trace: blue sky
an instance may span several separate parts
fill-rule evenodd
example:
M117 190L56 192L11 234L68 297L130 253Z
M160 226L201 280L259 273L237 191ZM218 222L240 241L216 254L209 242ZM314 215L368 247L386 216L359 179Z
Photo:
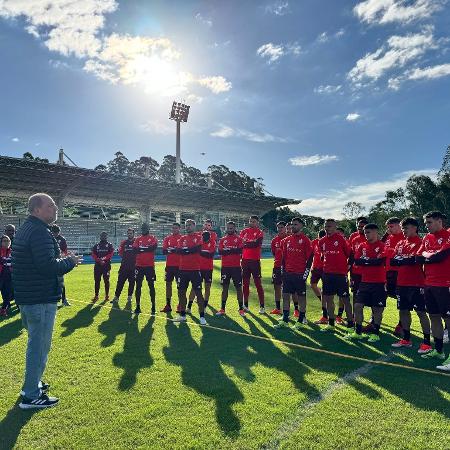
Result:
M300 212L338 217L346 201L359 201L368 207L383 196L385 190L402 186L411 173L433 174L440 166L444 150L450 142L450 2L443 0L344 0L216 1L20 0L0 0L0 154L20 157L25 151L54 160L61 145L79 166L90 167L109 160L118 149L131 159L147 154L160 161L165 154L175 153L174 123L167 119L172 99L183 99L191 105L190 121L182 126L182 160L204 170L211 164L223 164L263 179L269 193L303 200Z

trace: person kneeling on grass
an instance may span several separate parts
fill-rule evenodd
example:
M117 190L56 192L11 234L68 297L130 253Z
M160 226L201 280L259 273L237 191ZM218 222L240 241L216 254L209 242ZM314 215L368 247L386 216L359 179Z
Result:
M345 338L358 340L368 337L368 342L378 342L380 339L379 333L382 319L383 311L386 306L387 294L385 286L385 267L384 244L379 238L377 224L368 224L364 226L364 231L367 241L361 244L356 251L354 264L361 267L362 280L357 293L354 306L355 324L355 330L349 333ZM373 333L368 336L362 333L362 324L364 316L363 312L364 306L372 308L373 318Z

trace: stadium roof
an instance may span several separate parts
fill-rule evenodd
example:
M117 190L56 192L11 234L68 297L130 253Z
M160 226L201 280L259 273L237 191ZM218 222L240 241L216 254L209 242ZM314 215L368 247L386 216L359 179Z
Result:
M140 177L125 176L65 165L47 163L32 160L0 156L0 197L24 199L37 192L45 192L54 197L57 202L71 205L122 208L141 208L149 206L152 210L178 212L221 211L238 215L262 214L277 207L293 204L300 204L299 200L251 194L237 191L231 191L185 184L179 184Z

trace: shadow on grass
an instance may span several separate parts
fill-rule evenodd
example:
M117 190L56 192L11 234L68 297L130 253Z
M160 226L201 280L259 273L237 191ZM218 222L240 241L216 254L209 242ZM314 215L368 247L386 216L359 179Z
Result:
M214 343L207 342L204 335L199 345L192 337L190 328L184 324L177 325L167 321L166 330L170 346L164 348L163 352L167 361L172 364L180 366L182 370L182 381L184 385L192 388L201 395L209 397L215 401L217 423L224 434L234 439L238 437L241 427L240 421L232 407L235 403L243 402L244 397L234 382L230 380L221 367L220 358L220 349L215 348Z
M108 316L106 320L99 324L98 331L105 336L101 343L101 347L108 347L114 344L118 336L126 333L129 328L130 315L125 313L127 311L131 314L131 304L127 303L122 311L118 306L110 309Z
M11 409L7 413L3 420L0 423L0 448L5 449L10 449L15 448L17 440L23 428L39 410L23 410L19 409L20 397Z
M122 368L124 372L119 382L118 388L122 391L131 389L136 384L138 372L145 368L151 367L153 363L153 359L150 354L150 343L154 329L153 326L156 318L152 315L143 328L139 331L139 316L135 315L127 318L127 328L124 341L123 352L114 354L113 363L116 367Z
M22 320L20 318L9 322L5 325L2 324L0 327L0 347L5 345L20 336L23 328Z
M61 327L66 329L61 333L61 337L66 337L71 335L78 329L84 328L88 328L94 321L95 316L101 311L101 307L91 303L87 305L78 311L76 315L62 322Z

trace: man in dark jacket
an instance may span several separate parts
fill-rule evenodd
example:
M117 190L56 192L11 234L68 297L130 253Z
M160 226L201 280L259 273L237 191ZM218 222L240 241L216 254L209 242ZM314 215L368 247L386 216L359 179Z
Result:
M23 323L28 335L26 358L25 379L22 391L22 400L18 407L23 409L44 408L55 406L60 399L46 395L50 385L41 381L45 368L50 348L58 300L62 298L63 276L83 261L81 257L71 254L61 259L59 247L48 226L57 219L57 206L51 197L46 194L39 193L33 195L29 198L28 205L29 216L17 232L12 247L12 279L16 302L20 308Z
M61 254L62 258L68 255L68 248L66 239L60 234L60 228L57 224L53 224L50 229L57 242L60 249ZM66 293L65 286L63 283L62 294L62 305L65 306L71 306L71 305L66 296Z

